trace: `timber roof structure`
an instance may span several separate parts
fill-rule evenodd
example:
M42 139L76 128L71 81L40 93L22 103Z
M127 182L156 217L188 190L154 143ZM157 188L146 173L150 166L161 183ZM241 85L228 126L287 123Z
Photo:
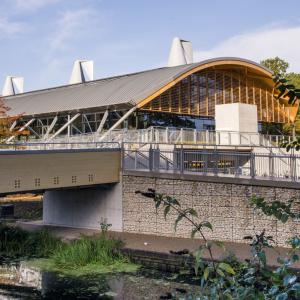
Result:
M6 97L4 99L5 103L10 109L9 115L36 116L85 111L90 110L98 110L115 109L119 107L130 108L135 106L142 109L144 107L149 108L149 103L187 77L198 72L210 69L216 70L219 68L239 68L246 72L250 72L263 81L271 88L273 84L271 71L256 63L245 59L230 57L219 58L211 59L191 64L172 67L166 67L135 73L96 80L83 83L62 86L40 90L33 91ZM202 114L198 110L198 115Z

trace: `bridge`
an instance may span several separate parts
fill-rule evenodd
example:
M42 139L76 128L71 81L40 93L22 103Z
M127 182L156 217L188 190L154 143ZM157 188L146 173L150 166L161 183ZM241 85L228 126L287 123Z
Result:
M0 150L0 195L29 192L40 192L59 189L84 187L119 182L120 178L120 171L121 153L119 143L79 143L75 144L69 143L36 143L32 144L19 144L1 145Z
M36 193L43 193L43 224L90 228L99 228L99 222L106 221L112 224L112 230L123 231L123 223L134 217L122 217L128 212L127 203L124 199L124 194L129 193L132 209L136 212L139 204L134 202L136 189L151 187L152 183L162 178L181 181L189 183L195 181L236 185L246 185L276 187L298 189L300 180L300 156L293 153L287 153L279 148L245 145L234 146L230 145L205 144L145 143L85 142L62 143L38 142L34 143L0 144L0 195L31 192ZM134 180L138 178L145 178L135 185L128 182L128 176Z

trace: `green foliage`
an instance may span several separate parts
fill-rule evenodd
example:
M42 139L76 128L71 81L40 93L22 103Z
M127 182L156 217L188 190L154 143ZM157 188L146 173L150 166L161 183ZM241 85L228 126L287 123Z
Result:
M54 237L45 229L32 232L25 231L18 227L13 227L4 225L0 225L0 257L4 260L9 260L14 259L18 260L44 258L43 260L37 260L37 266L53 271L57 271L75 275L85 274L91 272L95 273L96 271L101 273L114 272L118 272L136 270L137 266L129 263L128 259L121 254L120 250L123 245L122 241L108 238L106 232L91 237L81 236L80 239L67 243L63 242L59 239Z
M288 153L291 149L296 149L294 150L299 151L300 149L300 137L298 137L293 141L292 142L284 141L281 145L281 146L286 148L286 149Z
M25 231L18 227L13 227L1 224L0 227L0 257L18 258L23 257L29 258L38 257L47 257L54 253L57 248L62 244L60 240L52 236L48 231L44 229L39 231L29 232Z
M296 117L294 122L292 123L290 123L284 124L283 129L283 133L285 134L292 135L297 134L295 135L300 135L300 115L299 113Z
M282 75L275 75L273 78L274 84L275 82L275 87L279 92L278 96L276 97L279 99L282 97L287 97L288 99L288 103L292 105L299 99L300 99L300 90L295 88L295 86L289 83L289 81L281 76Z
M282 59L276 56L277 57L271 58L269 58L261 61L260 64L264 66L274 72L275 75L279 75L284 76L287 74L287 70L289 66L289 63Z
M297 88L300 89L300 74L291 72L292 73L288 73L286 76L286 79L293 85Z
M280 92L277 96L278 99L282 97L284 97L288 99L288 104L293 105L297 102L299 102L300 96L300 89L298 89L286 79L282 77L280 76L282 75L275 75L273 79L273 80L275 84L275 88ZM286 148L287 152L291 149L295 149L296 151L300 151L300 136L293 141L292 142L284 141L281 145L281 146ZM290 129L292 132L296 131L300 124L294 123Z
M292 206L294 202L294 199L291 199L286 203L279 201L273 201L269 203L265 199L261 197L253 196L250 200L250 205L256 209L260 209L264 214L268 216L272 216L283 223L287 222L289 218L299 218L299 213L296 213L291 210Z
M72 241L70 244L66 244L62 245L57 249L52 257L56 265L61 268L73 269L79 267L85 266L91 264L110 265L116 263L117 261L121 262L125 262L127 260L120 254L120 249L122 246L122 242L118 240L108 239L105 235L101 235L92 237L82 236L80 239Z
M197 212L190 208L182 209L180 204L175 198L157 193L154 189L150 189L146 192L136 191L144 196L152 199L157 210L163 206L165 219L172 209L178 214L175 223L175 230L180 220L188 221L192 226L192 237L198 232L206 244L200 246L194 253L195 264L194 265L194 271L196 276L200 277L199 283L201 290L200 294L195 295L195 299L205 300L214 299L254 300L261 299L272 299L276 300L287 299L300 299L300 285L299 278L292 272L291 267L294 263L299 261L300 238L294 237L288 241L292 249L286 258L278 258L279 267L275 269L268 266L266 248L273 248L273 241L272 237L265 234L265 229L261 233L245 237L250 243L252 258L244 262L240 262L235 259L224 260L219 262L216 261L213 255L212 246L214 245L223 249L224 245L219 242L211 242L206 239L203 229L213 230L212 224L204 220L199 222ZM268 203L262 198L252 197L251 201L251 205L257 209L259 209L268 216L274 216L280 221L284 223L289 219L296 216L291 209L293 201L289 201L287 204L279 201ZM203 252L209 251L210 260L203 259Z

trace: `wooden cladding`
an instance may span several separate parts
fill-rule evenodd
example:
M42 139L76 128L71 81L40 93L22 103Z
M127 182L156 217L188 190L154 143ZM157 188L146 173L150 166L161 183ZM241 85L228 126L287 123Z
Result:
M236 103L256 104L258 112L258 120L264 122L269 122L282 123L289 122L289 110L275 98L272 93L272 89L259 79L233 71L208 69L208 70L195 73L185 78L163 93L145 105L141 109L143 110L174 113L178 114L208 117L215 117L215 105L219 104Z

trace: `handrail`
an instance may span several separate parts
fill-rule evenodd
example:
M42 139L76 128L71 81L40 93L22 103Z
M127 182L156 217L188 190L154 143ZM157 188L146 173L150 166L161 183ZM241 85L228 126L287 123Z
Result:
M8 144L0 143L0 151L14 151L19 150L17 151L36 150L52 150L75 149L93 149L104 148L117 149L121 149L120 143L118 142L62 142L45 142L41 143L35 142L37 143L27 142L23 142L21 143L12 143Z
M182 147L168 150L150 147L147 151L144 151L143 160L148 156L148 166L141 164L140 160L141 150L136 156L137 150L123 148L125 160L123 166L123 170L130 170L148 172L154 171L164 173L196 174L208 176L233 177L246 178L260 180L275 180L296 182L300 182L300 155L291 154L285 155L278 155L271 152L265 153L226 151L214 148L201 150L189 149ZM126 158L128 154L134 162L126 164Z

